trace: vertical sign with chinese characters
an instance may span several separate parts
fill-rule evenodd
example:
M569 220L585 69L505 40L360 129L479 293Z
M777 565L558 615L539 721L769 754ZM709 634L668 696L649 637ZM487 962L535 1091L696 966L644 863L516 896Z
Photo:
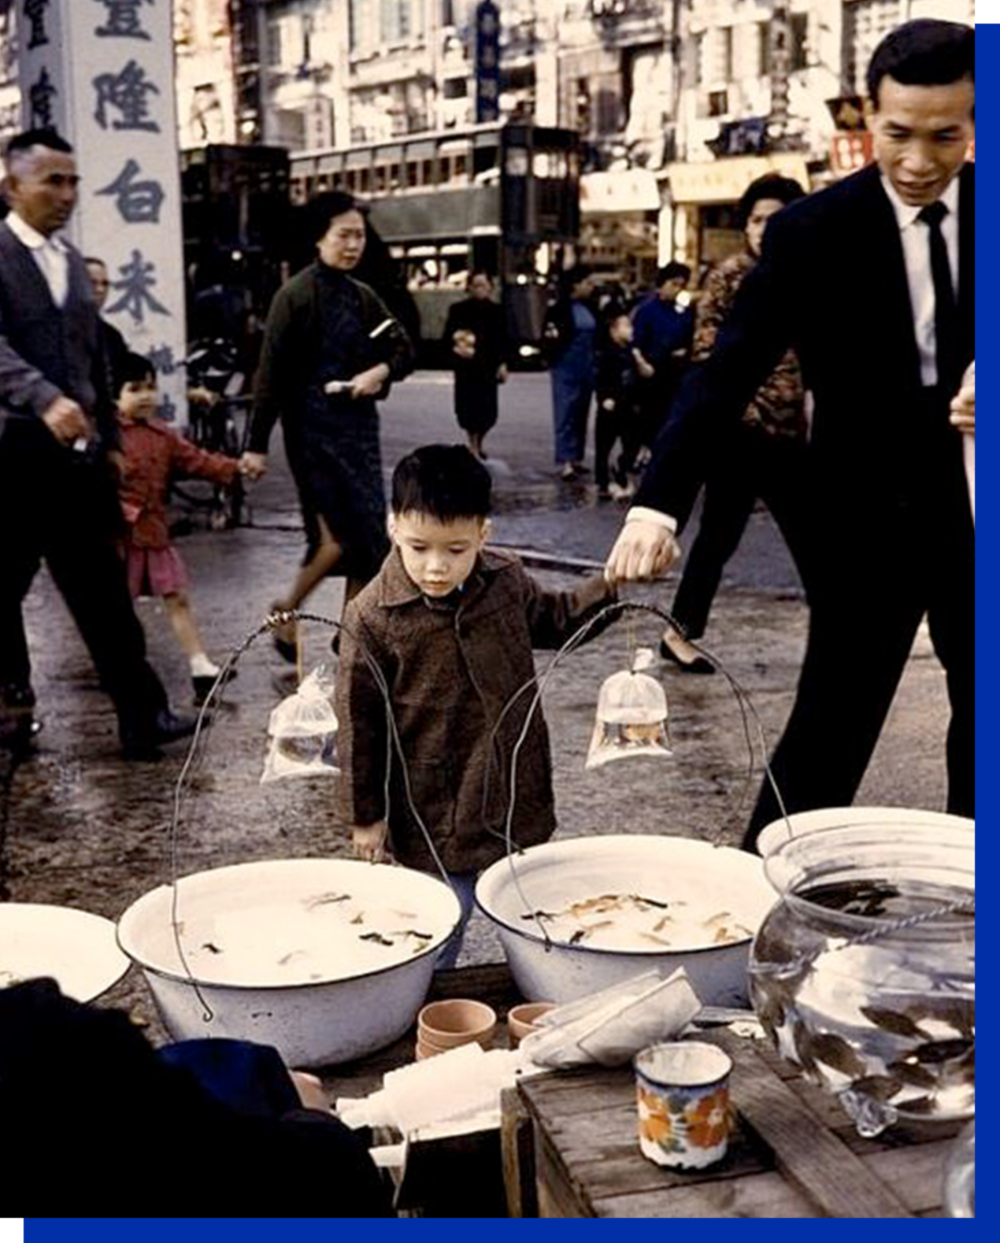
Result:
M51 124L73 144L81 177L80 201L69 230L72 241L86 254L103 259L112 285L103 314L119 328L132 349L152 358L158 370L165 417L185 422L185 301L179 167L176 134L171 0L16 0L20 7L22 113L25 128Z
M483 0L477 6L475 12L475 118L477 123L492 122L499 119L499 100L500 16L498 6L491 0Z

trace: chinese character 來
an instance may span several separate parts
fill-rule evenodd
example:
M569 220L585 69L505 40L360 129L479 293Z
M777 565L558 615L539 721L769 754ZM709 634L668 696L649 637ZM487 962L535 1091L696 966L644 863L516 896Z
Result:
M118 75L108 73L100 75L92 80L97 96L95 119L104 130L108 128L107 110L109 106L119 111L122 119L112 121L112 128L116 130L139 130L159 132L160 128L156 122L148 119L148 94L160 94L159 88L153 83L146 80L144 71L135 60L130 60Z
M118 312L127 312L138 325L144 322L146 308L164 316L171 313L150 292L156 284L155 263L146 261L138 249L132 252L129 262L119 267L120 280L112 282L112 289L121 291L121 295L115 303L106 307L106 314L112 315Z
M141 171L138 162L130 158L116 178L108 185L97 191L98 195L117 196L116 207L125 223L159 223L160 211L165 193L159 182L154 180L136 180L136 176Z

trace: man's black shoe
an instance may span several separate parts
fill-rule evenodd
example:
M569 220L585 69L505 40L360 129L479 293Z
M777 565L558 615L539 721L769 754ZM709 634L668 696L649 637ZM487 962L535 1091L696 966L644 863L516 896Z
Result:
M197 728L197 718L177 715L165 708L157 713L151 728L135 730L130 729L122 732L121 739L121 752L124 759L131 760L156 760L161 758L160 747L192 736Z

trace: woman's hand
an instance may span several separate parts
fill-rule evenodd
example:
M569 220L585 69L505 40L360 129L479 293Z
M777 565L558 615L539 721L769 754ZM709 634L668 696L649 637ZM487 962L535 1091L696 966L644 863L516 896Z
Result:
M248 451L243 453L239 460L239 468L240 474L251 481L256 481L263 477L267 470L267 455Z
M950 404L950 423L965 435L975 436L975 368L973 362L967 370L963 379L961 388Z
M384 363L379 363L373 367L355 376L350 380L351 394L352 398L376 398L390 377L390 371L388 365Z

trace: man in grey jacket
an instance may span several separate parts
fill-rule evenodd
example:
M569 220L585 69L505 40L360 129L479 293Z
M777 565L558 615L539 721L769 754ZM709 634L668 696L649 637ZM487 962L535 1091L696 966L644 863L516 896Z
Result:
M156 758L158 746L192 733L194 722L171 714L161 682L146 661L143 631L133 610L115 540L118 512L113 463L118 441L96 311L82 257L58 235L76 206L78 179L72 147L52 131L34 129L11 139L5 154L9 215L0 224L0 717L23 722L13 737L25 737L34 701L22 614L23 601L43 558L73 616L116 709L123 754L130 759Z

